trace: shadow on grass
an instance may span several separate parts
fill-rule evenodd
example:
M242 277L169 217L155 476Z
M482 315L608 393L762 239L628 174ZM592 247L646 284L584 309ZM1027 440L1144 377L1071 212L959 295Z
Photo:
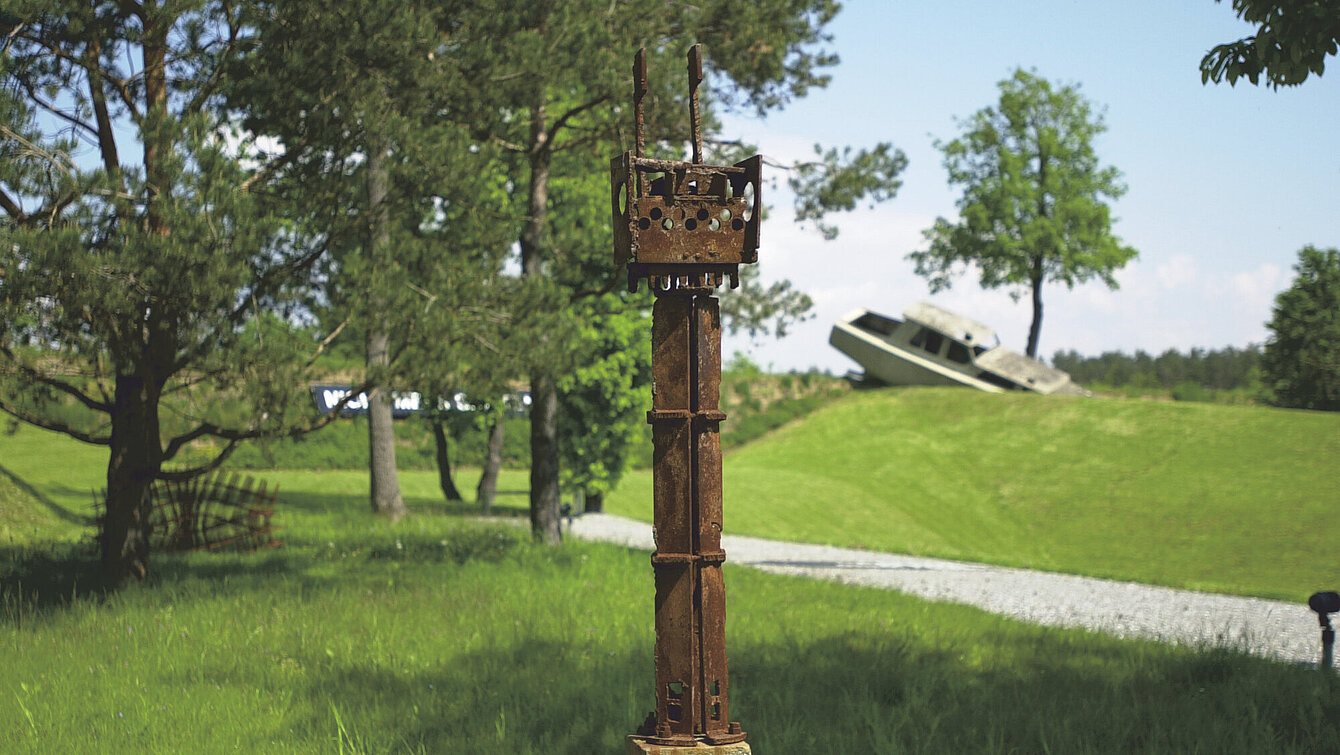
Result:
M344 537L329 541L302 540L294 544L256 551L154 553L150 560L150 576L142 583L127 585L119 589L187 589L197 591L265 592L279 576L310 590L355 582L362 565L401 563L424 564L450 562L459 565L473 560L496 561L521 544L525 534L515 528L463 523L458 529L422 531L410 529L372 533L357 530L341 531ZM87 600L100 600L117 591L103 579L100 560L92 544L61 543L42 546L0 546L0 612L0 623L13 623L58 611ZM381 573L367 568L360 570L373 575Z
M65 607L77 601L102 598L112 591L103 578L99 560L94 554L92 544L61 543L43 546L0 546L0 598L6 609L0 613L0 621L15 621L20 614L30 615L41 614Z
M0 475L5 477L26 494L47 508L59 518L67 522L80 525L92 525L93 517L73 512L58 504L46 494L39 490L4 466L0 464ZM76 493L82 495L88 495L88 491L82 491L66 486L61 486L58 492L63 493Z
M368 495L362 491L354 493L302 492L285 491L281 488L279 492L276 513L281 518L285 511L301 512L311 514L328 514L334 512L346 512L350 515L363 515L369 512ZM478 505L471 501L448 502L439 496L407 496L403 499L412 514L437 514L466 517L477 516L481 513ZM490 515L500 518L523 518L529 516L528 501L503 503L495 500ZM507 491L508 496L527 495L529 491Z
M1130 669L1131 649L1117 648L1106 659L1085 651L1080 665L1066 654L1045 655L1058 646L1022 637L1000 651L1025 660L989 670L971 666L950 649L884 642L863 633L826 637L792 648L745 644L733 653L732 718L741 721L755 749L775 753L1014 752L1335 752L1340 745L1336 721L1340 712L1334 679L1225 652L1172 655ZM349 744L370 751L557 753L615 752L653 704L651 656L533 640L508 647L463 654L437 672L401 674L363 666L330 668L309 678L314 719L306 723L314 734L335 735L337 710Z

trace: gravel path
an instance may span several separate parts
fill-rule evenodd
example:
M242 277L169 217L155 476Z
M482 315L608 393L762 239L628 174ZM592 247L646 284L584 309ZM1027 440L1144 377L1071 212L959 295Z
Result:
M1236 646L1253 654L1290 662L1316 665L1320 648L1320 630L1316 616L1303 604L1214 594L990 565L880 553L837 547L775 541L725 534L722 542L730 562L773 572L890 589L929 599L969 604L991 612L1039 624L1093 629L1122 637L1155 639L1175 644ZM654 549L651 525L606 514L586 514L572 518L571 531L577 538L615 543L649 551Z

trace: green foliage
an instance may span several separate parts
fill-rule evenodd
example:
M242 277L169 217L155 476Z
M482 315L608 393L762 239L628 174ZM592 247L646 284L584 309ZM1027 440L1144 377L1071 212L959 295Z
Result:
M1182 381L1173 386L1170 392L1173 399L1179 401L1196 401L1203 402L1212 400L1210 392L1198 383L1190 381Z
M601 307L622 306L619 297L608 295L579 309L579 319L585 324L580 333L575 367L558 378L557 387L560 398L559 432L562 466L560 481L565 488L581 488L586 493L606 493L616 485L626 469L635 443L642 438L647 409L651 406L651 318L645 310L631 309L601 312Z
M226 466L233 469L340 470L367 470L368 464L367 419L360 417L335 421L320 431L292 439L265 441L241 447L228 461ZM397 468L403 470L435 470L434 444L426 419L396 420ZM481 465L485 456L486 432L473 415L462 415L449 421L452 457L454 463L474 467ZM525 417L508 418L503 453L503 465L509 468L524 468L529 462L528 421Z
M725 457L726 527L732 533L987 562L1198 589L1297 600L1340 580L1329 534L1334 512L1334 460L1340 457L1340 415L1283 411L1264 407L985 393L948 388L860 391ZM651 517L650 473L635 473L605 500L607 511L647 520Z
M1072 350L1056 352L1051 361L1054 366L1069 373L1077 382L1098 393L1119 393L1133 397L1163 392L1178 400L1216 401L1227 403L1250 403L1261 388L1260 373L1261 347L1251 344L1244 349L1230 347L1220 350L1191 349L1185 354L1170 348L1155 358L1140 349L1131 355L1113 351L1087 358Z
M1253 85L1258 85L1263 74L1272 88L1302 84L1311 73L1319 77L1323 74L1326 58L1335 55L1340 38L1340 7L1329 0L1233 0L1232 5L1239 19L1259 27L1255 34L1236 41L1215 46L1200 61L1202 82L1227 80L1232 85L1245 76Z
M1036 357L1041 320L1041 287L1045 281L1070 287L1096 278L1112 289L1118 286L1113 274L1138 254L1112 234L1110 209L1104 200L1115 200L1126 192L1116 168L1100 166L1092 141L1107 128L1100 113L1096 113L1075 84L1056 87L1036 74L1020 69L1000 84L1000 105L982 109L959 124L965 133L950 142L937 141L951 185L963 187L957 222L939 218L924 234L930 246L907 255L933 292L946 289L965 268L974 267L983 288L1007 287L1016 299L1027 292L1033 295L1034 311L1027 353Z
M766 287L759 281L758 266L746 265L740 269L739 288L733 291L724 292L720 298L720 307L726 332L733 334L743 331L756 338L771 331L775 338L785 337L791 327L812 318L813 300L805 293L795 289L789 280L776 281Z
M1277 296L1268 328L1271 332L1261 362L1262 376L1275 404L1286 407L1335 411L1340 410L1340 249L1321 250L1309 245L1301 250L1295 267L1296 277L1291 286Z
M148 377L158 390L181 373L191 373L190 390L167 398L168 410L181 420L166 439L195 430L219 435L219 417L210 413L208 398L225 392L250 412L248 421L233 431L255 434L281 430L296 391L303 353L311 348L261 321L269 311L293 304L289 287L302 281L311 250L290 236L281 220L255 195L239 190L254 175L227 150L225 117L202 107L216 91L211 76L226 56L199 24L234 20L217 7L162 14L147 35L168 38L174 65L201 75L174 81L171 100L149 103L140 88L120 89L114 84L139 75L124 70L123 52L142 41L119 10L101 17L85 6L65 8L58 24L49 3L20 3L6 19L13 29L4 71L5 91L32 93L26 101L7 100L5 128L20 136L0 152L0 193L7 211L0 223L0 270L5 270L0 300L0 356L8 365L0 405L23 419L106 442L114 405L116 379L135 374ZM98 144L100 160L90 161L65 122L52 115L49 97L71 106L75 128ZM57 397L76 401L88 412L76 422L47 413L63 411ZM119 162L118 155L144 153L140 165Z
M893 197L902 184L899 176L908 164L905 154L888 143L881 143L869 150L861 150L853 158L850 148L824 150L818 143L813 147L819 161L797 164L788 182L796 198L796 222L814 221L826 240L836 239L839 229L823 222L825 215L832 211L849 211L868 197L871 203L884 201Z

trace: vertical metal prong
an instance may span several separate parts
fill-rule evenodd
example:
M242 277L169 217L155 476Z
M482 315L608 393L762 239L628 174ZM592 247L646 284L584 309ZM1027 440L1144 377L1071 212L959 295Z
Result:
M633 66L634 89L635 125L635 156L640 159L644 156L644 121L643 100L648 91L647 74L646 49L642 48L636 53Z
M688 51L688 71L690 90L690 111L692 135L692 162L696 164L702 164L702 144L698 97L697 89L703 78L701 44L694 44Z

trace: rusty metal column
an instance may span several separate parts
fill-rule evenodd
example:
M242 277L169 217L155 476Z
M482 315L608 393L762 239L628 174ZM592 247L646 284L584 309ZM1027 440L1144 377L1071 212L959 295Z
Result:
M655 552L652 557L656 584L656 716L649 742L690 745L700 739L712 744L738 743L746 737L739 724L729 722L729 679L725 640L726 595L722 567L726 557L720 542L722 526L722 471L719 428L726 415L719 408L721 370L719 305L708 289L694 287L660 291L653 312L653 409L647 415L653 426L654 460L653 468Z
M728 698L729 680L725 638L726 596L722 566L726 557L721 545L723 517L722 467L720 435L720 424L726 415L719 410L721 371L721 328L718 300L711 296L701 295L694 298L694 354L696 371L694 413L695 457L693 461L695 526L697 535L698 597L702 704L701 715L705 740L713 744L744 741L745 736L739 724L730 721Z
M704 752L748 753L741 724L730 721L728 667L725 638L726 601L721 540L723 513L720 431L721 329L719 302L712 294L724 281L738 286L738 266L757 261L761 160L757 155L732 166L703 165L696 90L702 79L701 53L696 45L688 53L693 150L692 163L644 158L642 98L646 91L646 51L638 52L633 67L636 150L611 159L611 188L615 265L627 265L630 291L645 277L656 296L652 327L653 404L647 418L653 427L654 536L656 709L629 742L633 749L668 745L704 748Z
M657 705L653 735L658 743L692 745L695 741L697 700L700 674L697 634L696 536L692 509L694 440L692 429L692 348L693 300L690 296L659 296L653 308L653 407L647 416L653 427L654 460L653 464L654 530L656 550L651 559L655 574L655 660Z

